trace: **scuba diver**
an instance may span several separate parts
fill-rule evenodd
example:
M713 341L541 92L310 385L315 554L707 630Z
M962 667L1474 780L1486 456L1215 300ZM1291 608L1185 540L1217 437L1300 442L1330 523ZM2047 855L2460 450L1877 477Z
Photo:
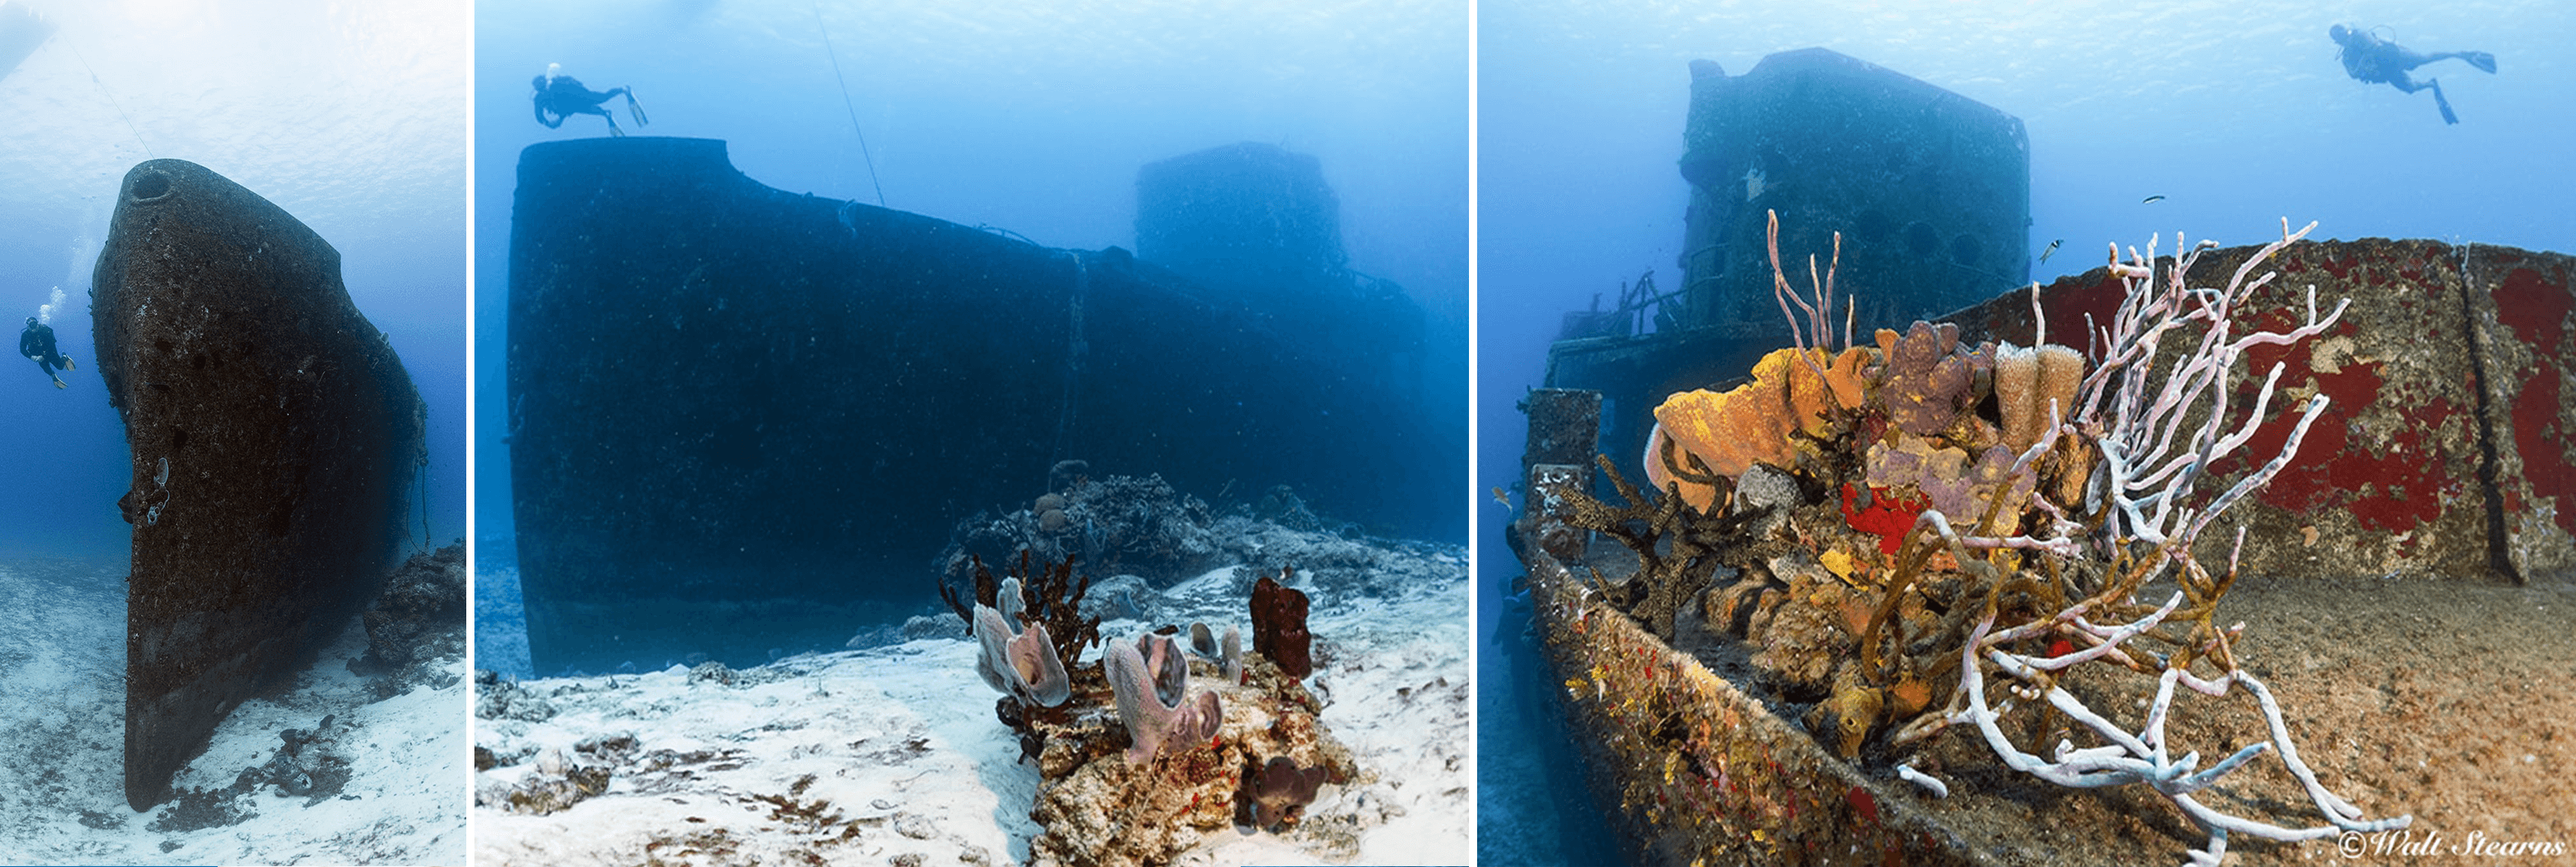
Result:
M2458 124L2458 119L2441 91L2438 80L2429 78L2420 84L2412 80L2408 72L2418 66L2444 59L2460 59L2485 72L2496 73L2495 59L2491 53L2470 51L2426 54L2413 51L2358 29L2338 24L2330 27L2329 37L2342 46L2339 57L2349 76L2364 83L2387 83L2408 94L2429 87L2433 92L2439 111L2446 124Z
M75 370L77 365L69 358L60 354L57 348L54 331L35 317L29 317L20 339L21 354L37 363L58 389L69 387L55 373L56 369Z
M560 74L561 64L549 64L546 73L532 79L535 119L550 128L560 128L564 121L574 114L593 114L606 119L612 136L622 137L626 134L615 122L613 114L601 105L609 99L622 95L637 126L649 125L649 121L629 88L617 87L605 92L591 92L576 79Z

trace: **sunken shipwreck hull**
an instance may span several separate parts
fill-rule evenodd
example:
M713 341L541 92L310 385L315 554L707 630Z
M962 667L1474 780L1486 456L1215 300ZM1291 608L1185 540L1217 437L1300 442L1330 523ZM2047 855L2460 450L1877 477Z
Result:
M166 158L142 163L128 173L94 277L93 312L100 371L133 456L131 490L118 502L132 529L124 785L130 805L141 811L169 798L171 781L236 706L302 667L373 597L396 558L409 484L426 459L422 438L426 410L398 356L352 302L341 280L338 251L283 209L200 165Z
M2242 646L2291 708L2290 731L2312 755L2342 756L2320 772L2331 786L2365 785L2372 817L2418 810L2418 829L2470 823L2509 793L2454 795L2457 773L2399 773L2454 752L2389 758L2395 750L2475 743L2499 725L2516 732L2508 752L2548 751L2551 726L2504 722L2552 715L2564 697L2522 694L2528 673L2427 636L2483 629L2565 631L2563 598L2576 575L2568 508L2576 505L2569 335L2576 332L2576 256L2496 247L2374 240L2292 244L2262 268L2280 273L2239 318L2277 330L2305 312L2305 290L2313 284L2320 308L2353 299L2337 324L2284 350L2249 353L2240 401L2277 361L2282 389L2248 451L2264 458L2277 451L2306 392L2332 398L2291 465L2220 521L2247 525L2240 594L2224 610L2251 621ZM1590 457L1602 431L1652 425L1647 405L1622 405L1584 389L1535 392L1525 470L1531 500L1513 529L1553 687L1597 801L1634 863L2070 863L2179 859L2203 832L2143 786L2068 791L2009 770L1968 731L1951 730L1918 754L1954 791L1941 799L1903 781L1881 760L1848 761L1809 729L1816 700L1786 697L1754 676L1746 649L1704 596L1683 601L1669 642L1608 597L1640 564L1626 547L1569 525L1560 490L1620 501ZM2052 341L2083 332L2084 315L2107 322L2122 283L2102 268L2037 290ZM2032 292L2021 290L1943 317L1976 339L2033 341ZM2202 750L2243 745L2250 701L2241 696L2175 713L2177 739L2234 733ZM2303 802L2269 755L2236 795L2273 806ZM2297 862L2331 846L2238 840L2247 863ZM2251 248L2209 250L2192 273L2222 282ZM2457 706L2426 698L2427 682L2474 678L2455 693L2499 697ZM2241 459L2216 466L2208 489L2228 488L2253 468ZM1627 479L1641 478L1636 449L1601 447ZM1770 562L1815 564L1825 552L1793 544ZM2041 751L2057 732L2013 730L2023 749ZM2136 684L2084 683L2126 704ZM2225 564L2228 551L2204 539L2202 559ZM2336 678L2338 666L2390 672ZM1704 593L1714 598L1733 577L1718 574Z
M2234 515L2255 525L2256 538L2290 538L2295 544L2246 550L2247 568L2282 576L2423 574L2517 584L2576 575L2576 392L2576 342L2569 329L2571 258L2565 254L2424 240L2366 239L2300 243L2282 250L2264 269L2279 273L2250 321L2260 328L2282 328L2303 312L2306 287L2314 286L2321 307L2349 298L2351 307L2330 331L2284 349L2258 347L2248 354L2250 387L2276 362L2288 395L2323 394L2333 400L2322 425L2301 447L2300 460ZM1662 396L1742 378L1786 327L1776 321L1638 336L1560 341L1551 349L1548 386L1602 392L1601 447L1633 475ZM2096 268L2038 288L2050 341L2080 340L2088 322L2108 322L2122 289L2108 268ZM2031 292L2014 291L1934 319L1959 324L1963 340L2035 341ZM2267 455L2285 440L2295 402L2276 400L2252 451ZM2196 273L2224 275L2255 250L2234 246L2205 253ZM2214 469L2231 482L2252 467L2224 460Z
M2158 636L2151 661L2205 665L2209 646L2279 692L2288 736L2274 737L2246 697L2171 705L2171 736L2214 757L2256 741L2273 749L2198 794L2230 814L2331 831L2279 756L2303 745L2313 770L2380 824L2503 834L2503 813L2544 838L2573 831L2556 805L2519 810L2529 787L2493 769L2566 760L2576 689L2560 689L2576 585L2576 291L2576 260L2562 254L2416 240L2289 243L2248 273L2256 247L2202 250L2189 275L2196 290L2271 271L2231 308L2232 334L2289 332L2350 301L2303 339L2215 352L2181 322L2120 389L2173 381L2181 357L2234 360L2207 392L2162 391L2174 415L2084 415L2094 429L2013 470L2045 429L2031 367L2055 357L2061 385L2104 362L2073 358L2107 335L2129 285L2107 267L2033 288L2026 281L2028 144L2018 120L1927 84L1826 50L1773 54L1742 77L1696 62L1681 174L1692 190L1682 290L1656 298L1658 332L1563 339L1550 348L1546 387L1530 396L1525 509L1509 538L1524 567L1552 694L1608 822L1635 863L2127 863L2183 860L2187 849L2226 844L2143 784L2073 790L2009 768L1969 715L1944 711L1971 694L1963 663L2074 654L2029 636L2093 639L2053 618L2066 611L2162 627L2147 599L2192 597L2189 635ZM2136 532L2138 517L2109 525L2090 469L2108 435L2160 469L2187 509L2232 502L2189 552L2214 577L2154 585L2092 536L2010 557L1908 541L1933 503L1968 535L2058 531L2013 484L2053 485L2047 504L2078 504L2080 534ZM2052 683L2129 739L2145 721L2157 676L2095 657L2071 661ZM1769 260L1775 230L1781 260L1838 257L1841 296L1820 316L1784 322ZM1994 718L2014 751L2048 755L2074 716L2032 687ZM2265 842L2244 833L2227 854L2249 863L2313 863L2333 841ZM2284 450L2312 398L2324 398L2291 461L2240 500L2217 499ZM2136 439L2216 443L2208 407L2221 395L2235 444L2162 455ZM2028 645L1965 655L1979 613ZM1901 762L1949 782L1946 798L1899 777ZM1704 513L1637 492L1670 481ZM1776 351L1796 331L1840 355ZM2275 366L2278 390L2263 410L2252 407ZM2088 721L2073 736L2108 740Z
M1059 461L1084 460L1091 476L1160 474L1178 490L1237 500L1286 483L1321 513L1396 532L1419 532L1411 505L1454 492L1458 462L1440 456L1436 426L1368 360L1332 355L1240 295L1208 288L1118 250L1066 251L924 216L767 188L730 166L723 141L634 137L538 144L522 154L513 221L508 370L512 486L533 661L541 671L660 665L701 655L739 664L765 662L771 650L839 646L855 623L884 619L858 606L929 599L933 562L957 522L982 510L1012 510L1049 491Z

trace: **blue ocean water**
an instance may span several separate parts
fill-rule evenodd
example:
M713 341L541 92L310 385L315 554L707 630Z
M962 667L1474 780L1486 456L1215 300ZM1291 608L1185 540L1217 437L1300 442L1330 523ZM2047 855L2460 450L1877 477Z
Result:
M81 365L61 391L22 358L0 375L0 402L9 407L6 470L13 496L0 499L0 561L29 556L125 557L129 536L116 504L131 478L123 431L96 374L87 291L124 172L147 158L180 158L203 164L287 209L341 252L344 281L356 305L390 339L429 408L427 491L431 532L444 539L465 533L465 81L470 12L463 4L337 3L309 0L237 4L113 1L28 4L58 29L0 83L0 243L0 312L14 324L62 294L49 316L61 349Z
M1739 76L1770 52L1823 46L1951 90L2022 118L2031 145L2031 256L2061 237L2066 245L2031 274L2042 282L2102 264L2106 242L2143 248L2152 233L2252 244L2278 237L2281 218L2321 223L2311 238L2416 237L2576 252L2576 218L2565 203L2576 182L2566 142L2576 141L2576 10L2539 2L1963 3L1816 2L1607 3L1489 0L1479 5L1478 486L1509 486L1516 476L1527 424L1513 403L1543 379L1546 348L1564 311L1581 309L1652 267L1664 288L1676 287L1687 189L1678 172L1691 60L1710 59ZM1488 503L1478 516L1482 863L1614 863L1620 857L1593 822L1550 722L1540 675L1522 630L1527 613L1504 603L1516 567L1502 541L1503 510ZM2498 57L2495 76L2447 60L2417 71L2439 78L2462 123L2443 125L2430 97L2347 79L2326 30L2335 23L2353 24L2420 51L2484 50Z
M530 79L554 64L595 91L630 86L652 121L639 128L617 100L609 104L630 134L725 139L733 164L760 184L1006 231L1056 249L1135 248L1135 177L1144 164L1220 145L1257 141L1315 157L1341 202L1341 233L1351 268L1399 283L1428 312L1429 354L1424 391L1439 418L1466 418L1467 18L1463 2L1438 0L1311 8L1299 4L1162 2L1007 5L930 2L621 2L562 0L483 5L477 12L476 130L477 526L481 575L509 569L513 522L505 409L510 208L519 153L531 143L607 135L604 120L580 115L551 130L532 119ZM1464 498L1423 504L1450 540L1463 540L1468 506ZM1465 453L1464 421L1454 431L1457 454Z

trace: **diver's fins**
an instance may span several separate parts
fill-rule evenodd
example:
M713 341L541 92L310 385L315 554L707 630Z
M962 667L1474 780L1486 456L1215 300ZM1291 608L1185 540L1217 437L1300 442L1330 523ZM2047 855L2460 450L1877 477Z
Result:
M631 116L638 126L649 125L649 120L644 111L635 97L630 87L625 94Z
M2437 80L2429 82L2440 113L2446 124L2458 124L2459 120L2445 97L2439 85Z
M68 356L61 356L66 370L77 370L77 364Z
M59 379L54 379L53 384L59 389L67 389L67 383L66 383Z
M2459 52L2460 58L2484 72L2491 73L2498 72L2494 56L2489 52L2471 52Z

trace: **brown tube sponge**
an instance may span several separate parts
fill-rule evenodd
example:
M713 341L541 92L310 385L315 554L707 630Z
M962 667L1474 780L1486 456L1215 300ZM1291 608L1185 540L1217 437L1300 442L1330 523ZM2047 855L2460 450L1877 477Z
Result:
M2005 342L1997 348L1994 384L2006 441L2016 453L2027 448L2043 436L2050 420L2050 402L2055 401L2057 417L2062 421L2072 418L2077 390L2086 371L2082 354L2066 346L2050 344L2034 348L2019 348Z
M2005 440L2016 453L2038 440L2045 419L2038 381L2040 369L2037 351L2005 342L1998 345L1995 356L1994 389L2000 413Z
M2071 420L2076 412L2075 400L2086 371L2086 363L2081 353L2070 347L2049 343L2037 349L2039 368L2039 391L2044 401L2055 401L2060 420ZM2049 416L2046 402L2039 404L2036 414L2043 427Z

